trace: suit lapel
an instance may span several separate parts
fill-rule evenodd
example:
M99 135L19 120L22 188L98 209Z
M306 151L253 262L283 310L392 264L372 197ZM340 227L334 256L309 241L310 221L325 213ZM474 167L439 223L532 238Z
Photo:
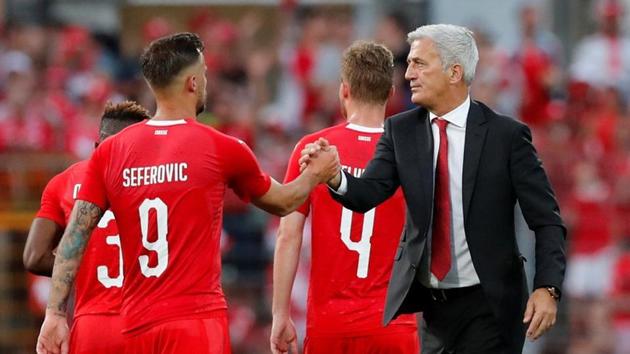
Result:
M430 124L428 111L424 109L420 109L418 113L415 136L418 160L418 170L422 200L421 205L431 206L428 211L427 220L430 220L432 212L433 201L433 185L434 181L433 170L433 137Z
M467 217L473 192L475 186L479 162L487 131L486 123L486 119L480 106L475 101L471 101L471 103L467 119L465 138L462 188L464 208L464 220L467 220Z

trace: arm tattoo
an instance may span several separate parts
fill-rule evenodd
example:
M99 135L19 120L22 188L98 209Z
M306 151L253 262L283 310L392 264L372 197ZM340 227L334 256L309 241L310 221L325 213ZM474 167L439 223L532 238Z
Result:
M59 244L52 275L52 287L49 302L47 308L64 315L66 311L68 296L87 243L92 232L103 214L103 211L97 206L88 202L77 200L71 214L70 221Z

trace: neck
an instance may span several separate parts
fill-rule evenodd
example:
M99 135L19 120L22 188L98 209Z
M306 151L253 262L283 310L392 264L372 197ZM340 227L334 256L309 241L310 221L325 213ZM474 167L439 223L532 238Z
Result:
M175 120L187 118L196 118L196 109L195 104L187 104L185 98L176 96L176 95L166 97L166 95L161 95L156 93L155 97L156 99L156 112L152 119L159 120Z
M353 102L348 102L346 109L348 117L346 122L366 127L377 128L381 128L383 125L385 114L385 104L380 105L376 104L373 105Z
M442 116L450 112L459 106L465 101L468 96L468 89L466 86L464 89L458 88L443 97L438 100L439 103L434 107L425 107L430 111L438 116Z

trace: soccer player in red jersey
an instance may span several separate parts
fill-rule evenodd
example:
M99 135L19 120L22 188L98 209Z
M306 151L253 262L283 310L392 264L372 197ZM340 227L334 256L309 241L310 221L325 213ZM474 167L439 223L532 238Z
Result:
M386 292L405 216L404 197L399 189L391 199L364 214L355 213L343 207L331 198L327 186L321 185L314 190L307 201L296 211L282 218L279 229L274 262L273 326L270 341L272 353L298 352L296 332L289 315L290 296L299 256L306 217L310 215L312 253L311 275L308 296L307 325L304 346L306 354L320 354L419 353L419 343L415 315L402 315L385 327L382 323ZM306 136L297 144L289 162L285 181L291 181L300 174L299 160L304 146L321 138L337 146L342 167L354 175L359 176L373 155L377 142L382 134L386 102L392 92L393 70L393 57L390 51L382 45L359 41L350 46L343 54L339 95L343 114L348 122Z
M206 69L203 53L203 44L196 34L180 33L152 41L141 57L142 71L156 98L157 109L153 118L147 122L135 125L102 143L92 156L68 226L61 240L53 271L51 295L37 345L38 353L53 353L67 346L67 329L65 325L65 311L69 291L90 233L105 210L111 208L119 227L124 265L124 278L121 310L125 340L125 353L144 354L192 353L201 354L230 353L225 300L220 283L221 265L219 239L222 227L223 197L227 188L233 189L241 198L277 215L286 215L303 203L314 187L339 173L335 146L331 146L293 182L281 185L262 172L251 150L242 142L195 121L194 117L204 109L206 93Z
M115 220L111 211L107 210L92 233L76 277L74 316L70 337L70 353L101 354L117 354L123 352L122 323L120 316L121 290L124 278L121 247ZM50 180L43 193L40 208L31 226L24 251L24 264L27 270L40 275L52 276L54 257L53 251L68 223L71 211L82 183L88 160L74 164ZM98 144L128 126L150 118L149 114L143 107L129 101L114 105L108 103L101 119Z

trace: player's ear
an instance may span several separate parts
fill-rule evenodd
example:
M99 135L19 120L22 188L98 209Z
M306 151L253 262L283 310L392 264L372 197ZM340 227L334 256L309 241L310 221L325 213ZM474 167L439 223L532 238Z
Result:
M393 84L390 88L388 95L388 100L391 99L395 92L395 87Z
M192 76L188 76L186 80L186 89L190 92L196 92L198 88L199 82L198 84L197 79L195 75L190 75Z
M340 89L341 97L347 99L350 95L350 88L348 84L344 81L343 82L342 80Z

